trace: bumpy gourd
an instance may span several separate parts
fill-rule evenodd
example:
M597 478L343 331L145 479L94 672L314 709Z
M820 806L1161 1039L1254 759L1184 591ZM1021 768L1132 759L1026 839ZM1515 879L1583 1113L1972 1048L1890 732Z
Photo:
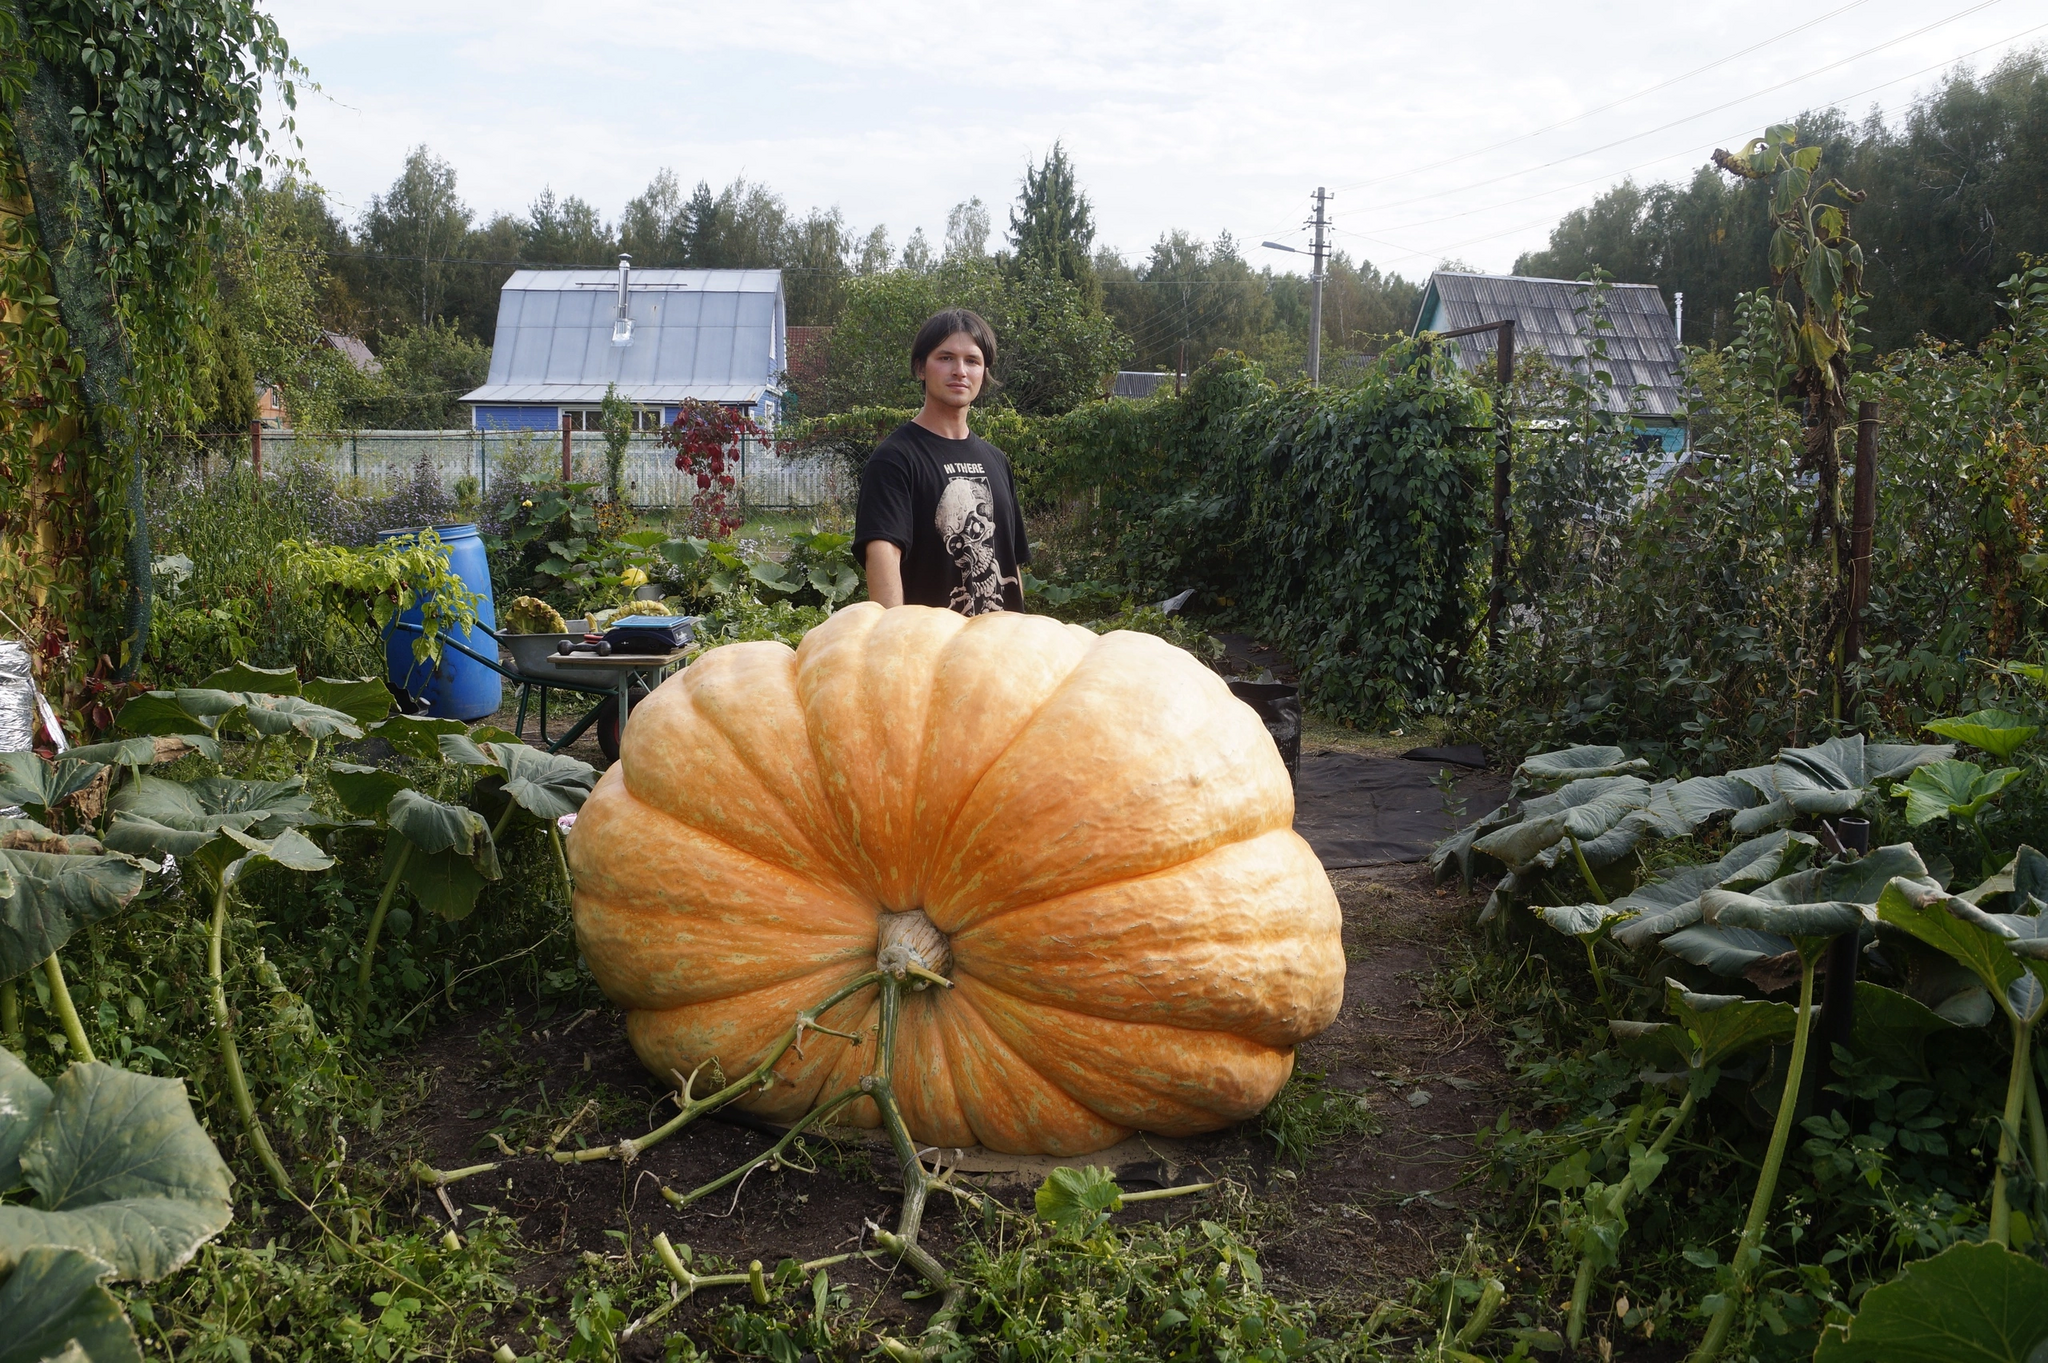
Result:
M577 939L601 987L625 1009L632 1046L653 1073L670 1080L714 1059L727 1077L746 1072L802 1010L881 963L912 963L953 980L905 997L891 1078L913 1136L925 1144L1075 1156L1108 1147L1136 1129L1177 1136L1215 1129L1263 1110L1291 1073L1294 1046L1329 1025L1341 1004L1344 963L1336 898L1312 851L1292 830L1293 797L1285 768L1257 716L1189 655L1147 634L1105 634L1013 612L965 618L947 610L862 604L840 611L794 650L769 641L714 648L634 708L620 754L583 809L570 841ZM811 1031L742 1106L785 1122L856 1083L875 1055L876 990L863 989L820 1020L866 1045ZM853 1121L874 1124L878 1111L865 1098L848 1110Z
M557 609L541 599L529 596L519 596L514 598L501 617L501 632L517 634L533 633L558 634L566 632L567 628L565 620Z

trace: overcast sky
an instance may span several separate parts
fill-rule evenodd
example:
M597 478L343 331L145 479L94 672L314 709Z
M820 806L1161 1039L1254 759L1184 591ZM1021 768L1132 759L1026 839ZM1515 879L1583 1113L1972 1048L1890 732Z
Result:
M1688 174L1717 145L1734 146L1772 119L1826 104L1895 115L1959 61L1987 70L2007 51L2048 40L2048 0L1726 0L1678 5L1588 1L1328 4L873 0L824 4L647 0L272 0L271 12L323 91L301 95L299 129L312 173L349 219L394 178L410 146L423 143L458 169L460 192L479 214L523 212L543 186L592 201L609 221L661 166L719 187L741 174L772 187L797 211L836 204L857 231L885 223L898 249L915 226L938 242L951 205L979 195L1001 233L1023 166L1064 140L1095 209L1099 243L1139 259L1165 229L1234 234L1256 264L1300 261L1257 247L1268 238L1303 245L1311 190L1329 185L1336 247L1414 279L1448 257L1494 271L1543 243L1556 217L1630 174L1642 182Z

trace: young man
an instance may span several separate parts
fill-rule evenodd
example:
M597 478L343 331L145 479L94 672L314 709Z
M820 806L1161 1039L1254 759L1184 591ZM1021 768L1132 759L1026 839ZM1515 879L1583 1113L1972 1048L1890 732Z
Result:
M907 604L946 607L970 616L997 610L1023 611L1020 565L1028 561L1028 549L1006 455L968 431L967 412L983 389L996 355L996 340L988 324L971 310L951 309L935 315L919 330L910 355L911 373L925 388L921 411L880 443L863 469L853 551L866 562L869 598L889 607Z

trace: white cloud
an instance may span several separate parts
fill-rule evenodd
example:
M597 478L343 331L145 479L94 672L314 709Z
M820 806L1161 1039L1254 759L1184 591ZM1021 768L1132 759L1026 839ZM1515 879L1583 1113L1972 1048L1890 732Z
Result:
M325 93L301 98L299 125L312 171L341 204L358 208L391 181L409 147L424 142L457 167L464 196L483 214L522 211L543 186L585 197L611 215L661 167L718 185L742 173L781 192L794 208L839 205L856 226L884 222L899 242L916 226L936 236L952 203L979 194L1001 229L1023 165L1063 139L1096 206L1100 242L1140 256L1164 229L1233 233L1248 244L1297 228L1315 184L1335 185L1340 247L1415 276L1445 254L1497 269L1545 239L1550 222L1632 169L1639 180L1688 173L1712 146L1756 133L1766 121L1839 98L2023 32L2048 16L2014 0L1865 0L1799 35L1581 122L1434 169L1415 169L1600 106L1837 9L1848 0L1653 7L1602 0L1546 5L1473 0L1461 5L1172 3L794 3L711 4L626 0L507 0L503 3L278 0L272 10ZM1607 151L1584 151L1790 79L1789 87ZM1955 21L1807 80L1803 74L1956 14ZM1851 111L1905 102L1932 74L1854 100Z

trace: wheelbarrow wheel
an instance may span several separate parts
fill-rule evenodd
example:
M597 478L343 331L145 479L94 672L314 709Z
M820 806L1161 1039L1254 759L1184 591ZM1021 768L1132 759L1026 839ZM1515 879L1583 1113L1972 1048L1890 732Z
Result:
M594 725L600 750L608 762L618 761L620 746L619 699L614 695L607 698L599 705ZM637 708L649 693L645 687L636 685L630 688L630 706Z

